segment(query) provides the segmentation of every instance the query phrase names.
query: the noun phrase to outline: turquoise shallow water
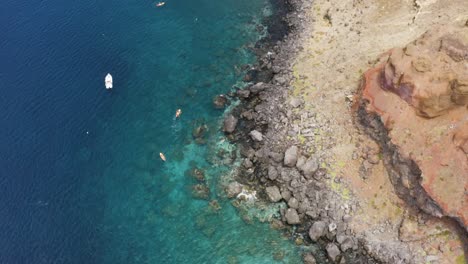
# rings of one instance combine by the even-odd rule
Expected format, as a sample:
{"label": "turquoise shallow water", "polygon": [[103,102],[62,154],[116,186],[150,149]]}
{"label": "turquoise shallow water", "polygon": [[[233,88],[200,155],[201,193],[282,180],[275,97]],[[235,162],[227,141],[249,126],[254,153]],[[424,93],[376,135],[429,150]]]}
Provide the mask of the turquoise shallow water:
{"label": "turquoise shallow water", "polygon": [[[228,200],[224,198],[219,183],[232,168],[222,166],[216,156],[219,147],[230,149],[219,130],[219,123],[222,111],[213,109],[211,101],[214,95],[227,92],[242,76],[241,66],[254,62],[254,57],[248,50],[263,33],[256,30],[263,16],[272,11],[267,1],[199,1],[195,3],[186,1],[168,2],[166,6],[158,10],[150,7],[151,3],[144,5],[134,3],[127,7],[116,22],[119,26],[118,31],[102,37],[116,40],[123,51],[120,55],[121,63],[112,65],[118,74],[114,74],[115,89],[106,95],[105,110],[97,116],[97,121],[89,130],[88,145],[80,148],[82,175],[86,180],[81,184],[80,220],[95,229],[93,238],[85,244],[81,256],[88,256],[98,263],[275,263],[274,253],[287,255],[279,262],[298,263],[299,259],[295,248],[277,232],[269,229],[269,225],[258,223],[246,224]],[[217,200],[222,208],[218,211],[212,209],[207,201],[192,198],[192,187],[197,182],[185,173],[195,164],[204,170],[211,193],[208,200]],[[192,130],[201,123],[209,126],[205,146],[194,143]],[[174,110],[180,108],[184,111],[180,120],[174,120]],[[168,160],[165,164],[158,157],[158,152],[164,152]]]}
{"label": "turquoise shallow water", "polygon": [[[234,166],[221,157],[222,149],[226,153],[236,152],[234,146],[228,144],[219,129],[223,111],[212,108],[212,98],[217,94],[227,92],[242,79],[244,66],[256,60],[249,50],[264,32],[258,28],[264,16],[272,14],[273,9],[267,0],[229,0],[209,1],[168,0],[163,8],[155,8],[155,2],[142,0],[107,0],[66,2],[54,0],[13,1],[7,0],[0,11],[0,123],[0,212],[1,218],[0,263],[299,263],[299,254],[293,244],[253,216],[239,213],[224,196],[221,183],[228,181]],[[210,194],[206,200],[193,198],[191,189],[198,182],[186,172],[195,166],[204,170]],[[208,129],[203,144],[195,143],[191,131],[203,123]],[[109,71],[114,77],[114,90],[104,90],[104,77]],[[181,108],[184,112],[179,120],[173,119],[176,108]],[[261,214],[265,219],[278,210],[265,209]],[[159,159],[159,152],[166,153],[166,164]],[[209,203],[216,200],[221,209],[214,209]]]}

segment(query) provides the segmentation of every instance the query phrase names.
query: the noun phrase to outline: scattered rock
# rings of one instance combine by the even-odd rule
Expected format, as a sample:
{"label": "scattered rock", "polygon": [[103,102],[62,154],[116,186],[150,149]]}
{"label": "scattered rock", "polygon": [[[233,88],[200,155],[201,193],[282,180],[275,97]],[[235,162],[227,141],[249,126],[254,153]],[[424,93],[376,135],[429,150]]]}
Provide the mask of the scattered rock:
{"label": "scattered rock", "polygon": [[324,168],[320,168],[316,170],[313,176],[314,179],[319,180],[323,179],[326,175],[327,174],[327,170]]}
{"label": "scattered rock", "polygon": [[288,202],[288,206],[291,208],[296,209],[299,207],[299,203],[297,199],[293,197],[291,198],[290,198]]}
{"label": "scattered rock", "polygon": [[239,120],[232,115],[230,114],[226,116],[224,120],[224,132],[229,133],[235,132],[234,131],[237,125],[238,121]]}
{"label": "scattered rock", "polygon": [[280,153],[273,152],[269,152],[268,155],[271,158],[276,162],[278,162],[278,163],[283,161],[284,157],[284,155]]}
{"label": "scattered rock", "polygon": [[336,259],[340,254],[341,253],[339,248],[333,243],[329,243],[326,248],[326,250],[330,259],[333,261],[337,260]]}
{"label": "scattered rock", "polygon": [[249,87],[250,92],[256,94],[266,89],[267,85],[262,82],[260,82],[256,84],[251,86],[252,87]]}
{"label": "scattered rock", "polygon": [[355,247],[355,244],[352,238],[348,236],[342,235],[337,235],[337,241],[340,245],[342,251],[344,252]]}
{"label": "scattered rock", "polygon": [[254,141],[262,142],[261,141],[263,140],[263,136],[262,133],[256,130],[254,130],[249,133],[249,134]]}
{"label": "scattered rock", "polygon": [[281,194],[282,198],[286,201],[289,201],[290,200],[292,195],[290,191],[287,189],[286,189],[282,191]]}
{"label": "scattered rock", "polygon": [[278,173],[275,167],[270,165],[268,168],[268,176],[270,180],[273,180],[277,179],[278,175]]}
{"label": "scattered rock", "polygon": [[276,202],[280,201],[282,197],[278,187],[276,186],[269,186],[271,187],[267,187],[266,190],[267,195],[272,202]]}
{"label": "scattered rock", "polygon": [[303,101],[301,99],[297,98],[293,98],[292,100],[291,98],[290,105],[294,108],[296,108],[302,105],[303,103]]}
{"label": "scattered rock", "polygon": [[309,178],[314,175],[314,173],[318,170],[319,166],[317,159],[312,157],[313,158],[308,159],[302,167],[300,168],[303,173],[305,177]]}
{"label": "scattered rock", "polygon": [[298,147],[296,146],[290,146],[286,151],[284,157],[284,165],[289,167],[293,167],[296,165],[298,153]]}
{"label": "scattered rock", "polygon": [[243,164],[244,167],[248,169],[253,167],[253,164],[251,160],[247,158],[248,159],[244,159]]}
{"label": "scattered rock", "polygon": [[292,208],[288,208],[286,211],[285,217],[288,224],[292,225],[299,224],[300,222],[299,216],[296,210]]}
{"label": "scattered rock", "polygon": [[304,264],[316,264],[316,260],[314,256],[310,253],[304,253],[302,257],[303,259]]}
{"label": "scattered rock", "polygon": [[321,237],[325,235],[326,233],[327,224],[323,221],[316,221],[309,230],[309,237],[310,237],[312,241],[316,242]]}

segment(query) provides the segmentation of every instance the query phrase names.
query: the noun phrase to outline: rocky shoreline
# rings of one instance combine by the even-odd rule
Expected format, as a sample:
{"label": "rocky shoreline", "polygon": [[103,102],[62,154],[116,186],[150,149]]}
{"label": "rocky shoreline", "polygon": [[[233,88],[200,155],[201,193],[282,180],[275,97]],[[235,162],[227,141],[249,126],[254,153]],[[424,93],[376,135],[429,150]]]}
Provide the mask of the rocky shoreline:
{"label": "rocky shoreline", "polygon": [[[303,105],[303,101],[299,99],[286,102],[288,96],[289,84],[293,79],[291,68],[295,53],[300,49],[298,33],[304,24],[301,18],[301,12],[306,4],[302,1],[283,1],[282,10],[286,12],[269,27],[273,27],[282,22],[288,24],[280,27],[290,29],[280,42],[281,36],[275,35],[262,41],[257,45],[258,65],[247,74],[244,80],[255,83],[237,91],[236,96],[241,100],[241,104],[225,117],[223,130],[231,140],[239,144],[243,161],[237,177],[238,181],[249,186],[253,186],[264,200],[275,203],[281,201],[286,202],[289,208],[281,211],[281,223],[273,222],[272,226],[283,228],[295,226],[287,231],[298,244],[316,243],[319,248],[312,253],[305,252],[303,256],[304,263],[323,263],[329,260],[339,263],[379,263],[376,259],[366,253],[363,246],[347,229],[346,224],[352,211],[357,209],[353,202],[339,203],[340,198],[324,189],[322,180],[329,177],[325,168],[321,168],[317,157],[303,155],[297,145],[288,146],[284,138],[288,137],[289,120],[293,114],[293,110]],[[237,193],[230,188],[230,195],[233,196]],[[284,34],[284,30],[274,34]]]}
{"label": "rocky shoreline", "polygon": [[[454,263],[449,259],[441,259],[447,255],[463,263],[465,258],[457,256],[464,250],[459,246],[465,233],[421,212],[419,206],[413,207],[413,198],[391,185],[383,169],[390,157],[415,175],[420,174],[416,165],[399,157],[395,149],[386,151],[385,144],[376,144],[385,137],[385,129],[370,126],[372,117],[364,113],[361,107],[356,116],[351,114],[349,122],[354,128],[359,120],[362,126],[350,135],[350,140],[358,151],[351,152],[349,159],[357,162],[347,164],[328,153],[341,150],[346,145],[335,137],[337,122],[319,111],[320,104],[311,109],[307,105],[337,98],[319,98],[310,103],[305,94],[296,91],[306,77],[298,75],[294,68],[299,54],[303,52],[305,40],[314,34],[310,26],[319,18],[331,24],[335,18],[332,9],[321,10],[308,1],[296,0],[276,1],[283,13],[270,22],[269,28],[281,30],[270,33],[270,37],[258,43],[255,50],[259,61],[246,75],[244,81],[252,84],[235,92],[241,103],[225,116],[223,129],[229,139],[239,145],[242,161],[235,181],[227,187],[229,196],[234,197],[243,190],[238,183],[255,189],[259,197],[272,203],[283,203],[288,205],[280,210],[281,218],[271,220],[271,225],[276,228],[283,228],[298,245],[315,245],[304,252],[303,263]],[[364,215],[375,218],[368,209],[379,210],[376,195],[368,200],[363,199],[365,195],[356,193],[367,191],[349,187],[354,183],[343,175],[348,171],[359,176],[365,184],[373,184],[373,173],[382,173],[384,179],[374,188],[390,192],[384,197],[389,200],[401,198],[395,205],[387,206],[387,200],[382,201],[383,207],[392,208],[391,218],[385,215],[377,219],[364,221]],[[353,94],[342,93],[339,103],[352,113]],[[452,246],[448,249],[439,247],[446,241]],[[324,16],[319,17],[310,15],[314,10]],[[439,245],[438,252],[431,249],[435,243]],[[437,205],[425,203],[426,206],[432,206],[437,209]],[[420,179],[413,178],[415,186]],[[411,195],[425,194],[421,191]],[[456,232],[460,237],[453,237]],[[426,237],[432,239],[428,243]]]}

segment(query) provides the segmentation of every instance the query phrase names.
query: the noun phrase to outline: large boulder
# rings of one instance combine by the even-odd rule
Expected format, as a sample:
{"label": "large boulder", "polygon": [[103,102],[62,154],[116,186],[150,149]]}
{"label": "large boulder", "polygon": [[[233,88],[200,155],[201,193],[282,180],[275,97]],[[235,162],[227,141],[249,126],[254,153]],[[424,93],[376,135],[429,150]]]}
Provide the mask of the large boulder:
{"label": "large boulder", "polygon": [[338,246],[333,243],[329,243],[326,247],[326,250],[329,257],[332,261],[335,261],[336,259],[340,254],[341,253],[339,248],[338,247]]}
{"label": "large boulder", "polygon": [[276,186],[271,186],[266,188],[266,193],[269,199],[273,202],[277,202],[281,200],[282,198],[279,188]]}
{"label": "large boulder", "polygon": [[318,161],[315,157],[311,157],[313,158],[310,158],[299,168],[307,178],[308,178],[312,177],[319,167],[319,165]]}
{"label": "large boulder", "polygon": [[311,240],[315,242],[318,241],[319,238],[325,235],[326,235],[327,228],[327,224],[323,221],[316,221],[309,230],[309,236]]}
{"label": "large boulder", "polygon": [[300,219],[298,214],[296,210],[297,209],[289,208],[286,211],[285,216],[287,223],[291,225],[300,224]]}
{"label": "large boulder", "polygon": [[224,132],[229,133],[235,132],[234,131],[237,125],[238,121],[238,119],[232,115],[230,114],[226,116],[224,120],[224,129],[223,127]]}
{"label": "large boulder", "polygon": [[[466,229],[468,224],[468,142],[468,80],[468,27],[464,26],[445,25],[439,28],[434,28],[424,34],[418,39],[401,48],[394,48],[384,55],[380,63],[365,73],[361,89],[362,93],[358,109],[358,117],[368,132],[382,144],[392,145],[397,153],[383,153],[384,157],[396,173],[389,174],[399,178],[391,180],[402,193],[406,193],[404,199],[409,199],[427,213],[440,217],[445,215],[454,218]],[[382,145],[382,149],[389,149]]]}
{"label": "large boulder", "polygon": [[296,146],[290,146],[286,151],[284,157],[284,165],[290,167],[294,167],[296,164],[298,157],[298,147]]}

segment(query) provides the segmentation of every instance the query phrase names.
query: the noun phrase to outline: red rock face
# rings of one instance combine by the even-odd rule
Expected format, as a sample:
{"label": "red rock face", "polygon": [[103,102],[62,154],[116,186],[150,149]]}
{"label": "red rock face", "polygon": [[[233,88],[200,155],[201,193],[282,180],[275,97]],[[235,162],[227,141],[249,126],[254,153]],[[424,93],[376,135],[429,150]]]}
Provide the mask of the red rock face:
{"label": "red rock face", "polygon": [[366,72],[361,97],[369,102],[366,109],[368,113],[378,113],[388,132],[391,142],[397,146],[400,155],[412,160],[417,164],[422,173],[421,185],[425,191],[441,208],[444,214],[455,218],[466,227],[468,226],[468,27],[449,26],[427,32],[417,40],[402,48],[396,48],[390,51],[382,63]]}

